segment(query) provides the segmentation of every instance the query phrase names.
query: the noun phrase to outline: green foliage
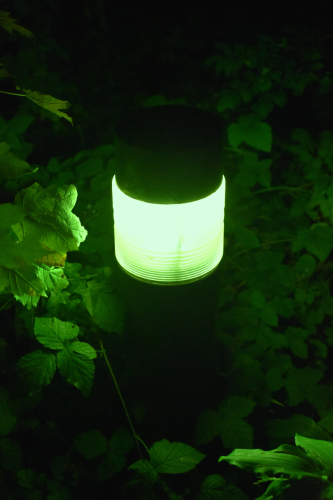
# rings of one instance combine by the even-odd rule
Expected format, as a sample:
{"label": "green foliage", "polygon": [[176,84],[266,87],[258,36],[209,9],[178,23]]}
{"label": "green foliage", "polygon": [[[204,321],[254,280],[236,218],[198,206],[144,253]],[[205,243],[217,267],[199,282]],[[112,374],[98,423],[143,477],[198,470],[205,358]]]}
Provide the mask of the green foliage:
{"label": "green foliage", "polygon": [[[220,457],[219,462],[224,460],[245,470],[259,474],[261,478],[259,482],[265,481],[269,480],[273,482],[261,499],[267,498],[282,498],[283,490],[291,486],[287,479],[283,475],[287,475],[291,478],[301,479],[305,477],[319,480],[316,484],[318,489],[317,494],[322,493],[320,499],[331,498],[332,488],[333,472],[333,442],[312,439],[296,434],[295,439],[296,447],[289,445],[281,445],[277,449],[267,452],[258,449],[254,450],[244,450],[236,449],[229,455]],[[281,479],[274,478],[270,475],[282,474]],[[269,496],[274,491],[273,497]]]}
{"label": "green foliage", "polygon": [[137,470],[141,474],[148,478],[149,482],[156,482],[159,473],[179,474],[187,472],[193,469],[206,456],[184,443],[170,443],[168,440],[164,439],[159,442],[155,442],[149,451],[150,460],[140,460],[131,465],[129,469]]}
{"label": "green foliage", "polygon": [[[332,476],[333,390],[329,377],[330,348],[333,344],[333,302],[331,290],[333,231],[333,134],[328,130],[319,133],[317,139],[305,129],[291,129],[288,140],[279,139],[269,115],[275,106],[284,107],[291,93],[301,95],[310,81],[322,92],[331,85],[331,74],[324,73],[319,52],[297,48],[285,39],[278,43],[268,37],[260,37],[256,46],[217,44],[218,53],[205,62],[216,71],[209,88],[200,88],[196,97],[191,88],[183,98],[169,99],[163,95],[141,97],[142,106],[189,104],[218,113],[227,121],[224,162],[227,180],[224,257],[215,330],[216,340],[223,353],[214,368],[225,389],[217,410],[206,409],[199,414],[195,431],[196,443],[210,454],[210,443],[218,436],[223,446],[235,451],[220,459],[261,475],[261,482],[272,481],[260,500],[298,498],[294,490],[313,487],[325,498],[333,498]],[[8,121],[0,117],[0,180],[7,195],[16,201],[0,205],[0,308],[5,312],[15,304],[15,320],[12,339],[18,338],[21,351],[6,357],[8,336],[0,337],[0,372],[7,375],[15,363],[24,392],[19,398],[13,387],[0,387],[0,483],[5,495],[14,482],[21,498],[74,499],[77,486],[87,481],[105,481],[118,474],[134,491],[130,498],[167,498],[178,500],[196,492],[199,500],[245,499],[243,476],[201,475],[200,464],[205,455],[186,444],[161,439],[151,446],[148,459],[141,458],[125,469],[134,441],[125,428],[112,429],[120,417],[112,399],[111,440],[97,426],[74,437],[63,454],[52,457],[50,471],[39,473],[41,461],[34,471],[24,459],[26,448],[18,444],[21,429],[42,438],[50,433],[57,441],[57,424],[48,422],[48,431],[36,417],[28,415],[43,396],[43,389],[62,392],[67,382],[87,397],[91,392],[95,368],[99,366],[98,351],[102,339],[114,356],[129,402],[133,395],[126,351],[117,356],[125,321],[125,308],[119,295],[113,248],[113,221],[110,183],[115,171],[114,144],[81,150],[71,158],[50,157],[46,165],[31,165],[26,161],[33,148],[22,136],[33,122],[40,134],[44,132],[31,113],[41,120],[51,111],[70,120],[59,111],[69,104],[38,92],[24,91],[27,98],[18,115]],[[2,59],[20,88],[33,88],[33,76],[39,87],[64,91],[66,87],[44,64],[42,51],[30,49],[29,59],[24,48],[17,57],[7,56]],[[181,492],[176,494],[160,475],[194,471],[198,478]],[[277,448],[270,452],[253,449],[258,439],[271,441]],[[11,18],[0,16],[8,31],[20,28]],[[251,412],[264,413],[265,425],[258,426]],[[57,368],[65,385],[59,387],[55,374]],[[67,262],[68,252],[76,251],[75,262]],[[296,434],[296,447],[286,444]],[[68,84],[68,92],[77,92],[74,84]],[[132,482],[127,475],[137,471]],[[64,397],[72,403],[70,391]],[[120,105],[115,114],[124,112]]]}
{"label": "green foliage", "polygon": [[240,446],[251,448],[253,441],[253,435],[251,426],[243,420],[246,417],[251,413],[255,405],[254,401],[241,397],[231,396],[219,404],[218,412],[211,410],[207,410],[200,415],[196,430],[196,441],[198,445],[208,443],[220,434],[223,444],[227,448],[234,448]]}
{"label": "green foliage", "polygon": [[88,397],[92,385],[95,367],[92,360],[96,357],[96,353],[93,347],[86,343],[78,341],[79,329],[76,325],[68,322],[63,322],[56,318],[36,318],[35,321],[34,333],[38,341],[47,348],[57,350],[56,355],[50,352],[46,352],[38,350],[26,355],[18,362],[17,367],[19,374],[25,382],[30,388],[30,394],[39,390],[42,385],[50,384],[57,366],[61,375],[71,384],[79,388],[84,395]]}

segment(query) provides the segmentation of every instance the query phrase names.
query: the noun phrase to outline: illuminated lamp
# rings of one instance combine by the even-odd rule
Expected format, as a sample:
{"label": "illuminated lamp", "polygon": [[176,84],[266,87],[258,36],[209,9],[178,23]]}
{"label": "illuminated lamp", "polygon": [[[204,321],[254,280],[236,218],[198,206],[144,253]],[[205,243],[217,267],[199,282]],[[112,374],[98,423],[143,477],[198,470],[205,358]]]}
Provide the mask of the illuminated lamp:
{"label": "illuminated lamp", "polygon": [[200,280],[213,273],[221,261],[223,253],[225,185],[221,162],[223,129],[221,120],[217,115],[197,108],[179,105],[170,105],[144,108],[130,113],[118,121],[115,127],[115,154],[116,170],[112,182],[112,195],[113,199],[115,255],[119,266],[126,274],[139,281],[156,285],[181,285]]}

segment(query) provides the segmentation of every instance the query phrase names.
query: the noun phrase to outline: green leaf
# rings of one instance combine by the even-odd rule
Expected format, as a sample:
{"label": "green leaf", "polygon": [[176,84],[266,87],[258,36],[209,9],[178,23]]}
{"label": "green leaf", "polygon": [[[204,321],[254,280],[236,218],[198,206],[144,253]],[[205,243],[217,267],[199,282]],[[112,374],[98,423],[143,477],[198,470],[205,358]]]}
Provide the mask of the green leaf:
{"label": "green leaf", "polygon": [[71,349],[78,353],[82,354],[86,356],[90,359],[95,359],[97,356],[95,349],[90,345],[88,343],[84,342],[76,341],[78,342],[74,342],[70,345]]}
{"label": "green leaf", "polygon": [[4,436],[10,433],[13,428],[15,427],[17,419],[16,415],[14,415],[10,407],[8,400],[9,395],[7,390],[0,386],[0,435]]}
{"label": "green leaf", "polygon": [[1,204],[0,209],[0,228],[6,228],[10,229],[12,225],[13,225],[19,222],[26,216],[28,212],[24,207],[11,204],[10,202],[5,204]]}
{"label": "green leaf", "polygon": [[114,475],[122,469],[126,464],[126,459],[124,455],[115,451],[109,450],[104,456],[102,461],[98,465],[97,470],[98,476],[98,480],[104,480],[108,479]]}
{"label": "green leaf", "polygon": [[152,464],[149,460],[138,460],[138,461],[128,467],[128,469],[133,469],[138,471],[138,472],[146,477],[153,483],[157,480],[158,476],[158,473]]}
{"label": "green leaf", "polygon": [[253,440],[253,435],[251,426],[242,419],[250,414],[255,406],[255,402],[243,397],[235,396],[231,396],[220,402],[218,413],[211,410],[206,410],[200,414],[196,429],[196,440],[197,444],[204,444],[209,442],[219,435],[221,438],[225,447],[233,448],[238,446],[251,447]]}
{"label": "green leaf", "polygon": [[42,385],[48,385],[51,381],[54,375],[56,368],[56,357],[51,353],[46,353],[39,350],[28,354],[22,357],[17,364],[17,368],[19,375],[23,382],[29,386],[29,394],[39,391]]}
{"label": "green leaf", "polygon": [[319,475],[317,467],[311,458],[303,451],[291,445],[284,444],[271,451],[264,451],[260,449],[254,449],[250,450],[238,449],[235,450],[227,456],[221,456],[218,461],[226,461],[240,468],[248,471],[267,475],[278,474],[284,474],[293,475],[308,473],[315,475]]}
{"label": "green leaf", "polygon": [[123,454],[128,453],[134,444],[134,440],[125,427],[121,427],[115,431],[110,440],[109,444],[110,450],[116,451]]}
{"label": "green leaf", "polygon": [[238,226],[234,229],[235,236],[237,240],[240,245],[246,248],[258,248],[260,245],[259,241],[257,237],[253,231],[247,228]]}
{"label": "green leaf", "polygon": [[332,435],[333,433],[333,412],[331,412],[323,418],[318,422],[318,425],[330,432]]}
{"label": "green leaf", "polygon": [[258,313],[258,317],[265,323],[271,326],[278,326],[278,318],[276,314],[272,308],[267,305],[265,305]]}
{"label": "green leaf", "polygon": [[[10,292],[19,297],[26,295],[38,295],[47,297],[45,292],[46,286],[38,276],[38,267],[34,265],[30,265],[22,268],[14,269],[0,268],[0,283],[3,282]],[[3,289],[0,284],[0,290]]]}
{"label": "green leaf", "polygon": [[246,448],[251,448],[253,444],[253,433],[251,425],[245,421],[239,418],[233,420],[229,419],[223,421],[220,434],[223,444],[227,448],[233,448],[243,446]]}
{"label": "green leaf", "polygon": [[9,151],[11,146],[7,142],[2,142],[0,145],[0,180],[5,178],[8,179],[16,179],[26,174],[36,172],[39,168],[32,169],[30,165],[25,161],[21,159]]}
{"label": "green leaf", "polygon": [[179,473],[183,473],[193,469],[206,456],[184,443],[170,443],[168,440],[164,439],[162,441],[154,443],[150,450],[150,461],[155,470],[160,473],[170,473],[174,474]]}
{"label": "green leaf", "polygon": [[271,128],[269,124],[261,122],[259,117],[255,114],[247,114],[239,117],[238,123],[235,123],[228,126],[227,131],[229,143],[231,146],[236,148],[243,142],[248,145],[262,151],[271,152],[272,136]]}
{"label": "green leaf", "polygon": [[92,385],[95,368],[93,361],[82,354],[76,354],[71,347],[73,346],[71,344],[57,354],[57,363],[60,374],[71,384],[78,388],[88,398]]}
{"label": "green leaf", "polygon": [[295,367],[288,376],[285,381],[285,386],[289,396],[288,401],[288,406],[295,406],[299,404],[306,399],[308,391],[323,377],[323,372],[310,367],[296,369]]}
{"label": "green leaf", "polygon": [[87,459],[92,459],[102,455],[107,452],[108,446],[108,442],[106,437],[98,430],[93,429],[77,435],[74,439],[74,443],[79,452]]}
{"label": "green leaf", "polygon": [[266,300],[262,293],[257,291],[253,291],[251,295],[251,304],[259,309],[263,308],[266,302]]}
{"label": "green leaf", "polygon": [[225,479],[221,476],[217,474],[213,474],[205,477],[200,486],[200,490],[198,496],[198,500],[223,500],[223,491],[225,487],[226,483]]}
{"label": "green leaf", "polygon": [[330,253],[333,247],[333,228],[325,225],[319,224],[314,225],[309,229],[303,229],[298,232],[294,241],[292,247],[293,252],[299,251],[304,247],[311,253],[317,257],[323,263]]}
{"label": "green leaf", "polygon": [[53,349],[64,349],[65,345],[65,342],[74,338],[79,334],[79,327],[69,322],[64,322],[56,318],[45,318],[36,318],[35,323],[34,332],[37,339],[46,347]]}
{"label": "green leaf", "polygon": [[314,421],[314,420],[304,415],[294,414],[291,418],[287,419],[275,419],[267,422],[266,427],[266,432],[267,436],[279,438],[288,441],[289,439],[294,437],[296,433],[300,433],[304,436],[311,437],[311,438],[320,439],[324,437],[323,431]]}
{"label": "green leaf", "polygon": [[247,398],[240,396],[231,396],[226,398],[219,404],[219,408],[218,412],[220,416],[225,420],[226,419],[231,420],[235,418],[244,418],[248,416],[253,410],[256,404],[255,402]]}
{"label": "green leaf", "polygon": [[217,412],[208,409],[200,414],[196,428],[196,443],[199,445],[208,443],[212,441],[216,437],[220,434],[221,426],[221,419]]}
{"label": "green leaf", "polygon": [[124,316],[125,308],[123,303],[121,299],[117,294],[113,293],[109,293],[101,292],[96,298],[93,304],[93,309],[94,313],[93,318],[94,322],[103,329],[108,332],[115,332],[121,334],[124,328]]}
{"label": "green leaf", "polygon": [[70,284],[63,272],[62,268],[49,267],[42,263],[38,270],[38,275],[42,281],[44,281],[46,285],[49,290],[60,290],[65,288]]}
{"label": "green leaf", "polygon": [[77,200],[77,191],[75,186],[71,185],[62,187],[54,185],[49,186],[47,189],[43,189],[37,182],[28,188],[24,189],[16,196],[15,200],[17,204],[26,207],[29,212],[29,216],[24,219],[20,224],[13,228],[18,235],[32,235],[45,246],[55,252],[63,254],[70,250],[77,250],[80,243],[84,241],[87,235],[87,231],[82,226],[78,217],[71,212]]}
{"label": "green leaf", "polygon": [[237,487],[231,484],[227,484],[223,477],[217,474],[211,474],[213,475],[206,476],[200,485],[200,489],[198,495],[197,500],[248,500],[248,497]]}
{"label": "green leaf", "polygon": [[291,350],[292,350],[293,354],[303,359],[307,359],[308,355],[308,348],[307,344],[303,341],[308,337],[309,333],[308,331],[301,328],[290,327],[288,326],[285,332],[285,335],[288,341]]}
{"label": "green leaf", "polygon": [[324,475],[331,477],[333,476],[333,443],[328,441],[312,439],[305,437],[296,434],[295,438],[295,442],[297,446],[301,446],[305,450],[307,454],[322,470]]}

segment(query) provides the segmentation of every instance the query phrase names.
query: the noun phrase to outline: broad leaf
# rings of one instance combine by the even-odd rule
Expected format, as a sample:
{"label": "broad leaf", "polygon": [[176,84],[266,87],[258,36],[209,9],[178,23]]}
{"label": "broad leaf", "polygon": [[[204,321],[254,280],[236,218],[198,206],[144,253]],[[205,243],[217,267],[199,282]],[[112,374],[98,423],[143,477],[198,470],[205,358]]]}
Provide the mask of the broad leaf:
{"label": "broad leaf", "polygon": [[106,437],[98,430],[92,429],[76,436],[74,439],[74,443],[79,452],[87,459],[92,459],[98,457],[102,455],[107,452],[108,446],[108,442]]}
{"label": "broad leaf", "polygon": [[56,357],[51,353],[46,353],[39,350],[28,354],[22,357],[17,364],[17,369],[22,380],[25,383],[29,386],[29,394],[33,394],[34,392],[39,391],[42,385],[48,385],[51,381],[54,375],[56,368]]}
{"label": "broad leaf", "polygon": [[18,31],[21,34],[28,37],[29,38],[34,37],[33,33],[21,26],[17,24],[16,25],[16,20],[11,18],[9,12],[0,11],[0,26],[1,26],[10,33],[14,30]]}
{"label": "broad leaf", "polygon": [[71,384],[78,388],[84,395],[88,397],[90,392],[93,380],[95,367],[93,361],[84,355],[75,353],[71,348],[71,344],[66,348],[59,352],[57,356],[57,363],[60,374]]}
{"label": "broad leaf", "polygon": [[164,439],[162,441],[154,443],[150,450],[150,457],[151,463],[157,472],[164,473],[171,473],[173,474],[186,472],[194,468],[205,456],[193,448],[183,443],[170,443],[168,440]]}
{"label": "broad leaf", "polygon": [[267,475],[278,474],[299,475],[305,474],[321,475],[318,470],[313,460],[307,456],[307,454],[300,449],[291,445],[283,445],[271,451],[264,451],[260,449],[253,449],[249,450],[239,449],[235,450],[227,456],[221,456],[218,462],[225,460],[231,464],[248,471]]}
{"label": "broad leaf", "polygon": [[301,446],[305,450],[307,454],[322,470],[324,475],[331,477],[333,477],[333,443],[328,441],[312,439],[296,434],[295,438],[295,442],[297,446]]}
{"label": "broad leaf", "polygon": [[66,341],[70,340],[76,337],[79,333],[79,327],[69,322],[64,322],[55,317],[51,318],[45,318],[36,318],[35,321],[34,333],[39,342],[43,344],[46,347],[53,349],[64,349]]}
{"label": "broad leaf", "polygon": [[[62,101],[51,96],[39,93],[41,92],[22,89],[26,96],[27,97],[36,104],[53,113],[60,117],[64,117],[67,120],[73,125],[73,121],[71,117],[64,113],[58,110],[61,109],[67,109],[71,104],[67,101]],[[17,90],[21,90],[20,87],[16,86]]]}

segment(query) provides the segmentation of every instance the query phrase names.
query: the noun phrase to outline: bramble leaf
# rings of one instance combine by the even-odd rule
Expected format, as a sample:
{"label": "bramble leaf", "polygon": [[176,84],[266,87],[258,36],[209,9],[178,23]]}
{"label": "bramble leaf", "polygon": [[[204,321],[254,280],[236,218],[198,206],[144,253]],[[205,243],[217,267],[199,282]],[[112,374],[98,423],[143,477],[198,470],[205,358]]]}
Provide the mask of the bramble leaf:
{"label": "bramble leaf", "polygon": [[28,354],[22,357],[17,364],[17,369],[21,378],[29,387],[29,394],[39,391],[42,385],[48,385],[51,381],[54,375],[56,368],[56,357],[51,353],[47,353],[39,350]]}
{"label": "bramble leaf", "polygon": [[60,374],[71,384],[78,388],[88,398],[91,389],[95,368],[93,361],[84,355],[75,353],[71,343],[66,349],[64,349],[57,354],[57,363]]}
{"label": "bramble leaf", "polygon": [[26,174],[35,173],[39,168],[32,169],[30,165],[25,161],[21,159],[11,152],[9,151],[11,146],[5,142],[1,142],[0,145],[0,178],[12,179],[16,179]]}
{"label": "bramble leaf", "polygon": [[92,459],[98,457],[102,455],[107,452],[108,446],[108,442],[106,437],[98,430],[93,429],[77,435],[74,439],[74,443],[79,452],[87,459]]}
{"label": "bramble leaf", "polygon": [[69,322],[64,322],[56,318],[46,318],[42,317],[35,319],[34,333],[39,342],[43,344],[46,347],[53,349],[64,349],[67,345],[67,341],[72,339],[76,337],[79,333],[79,327]]}
{"label": "bramble leaf", "polygon": [[32,33],[28,30],[17,24],[15,19],[10,18],[10,13],[8,12],[0,11],[0,26],[1,26],[10,33],[12,34],[13,29],[17,31],[21,34],[28,37],[29,38],[34,37],[33,33]]}
{"label": "bramble leaf", "polygon": [[240,115],[238,123],[234,123],[228,126],[227,131],[229,143],[231,146],[236,148],[243,142],[248,145],[262,151],[269,152],[271,151],[272,139],[272,132],[269,124],[261,122],[259,117],[256,114]]}
{"label": "bramble leaf", "polygon": [[31,100],[36,104],[53,113],[60,117],[64,117],[67,120],[73,125],[73,121],[71,117],[64,113],[58,110],[61,109],[67,109],[71,104],[67,101],[62,101],[51,96],[39,93],[41,92],[22,89],[16,85],[17,90],[22,90],[30,100]]}
{"label": "bramble leaf", "polygon": [[150,450],[150,460],[152,465],[157,472],[164,473],[171,473],[173,474],[186,472],[194,468],[206,456],[186,444],[176,442],[172,443],[165,439],[161,441],[154,443]]}

